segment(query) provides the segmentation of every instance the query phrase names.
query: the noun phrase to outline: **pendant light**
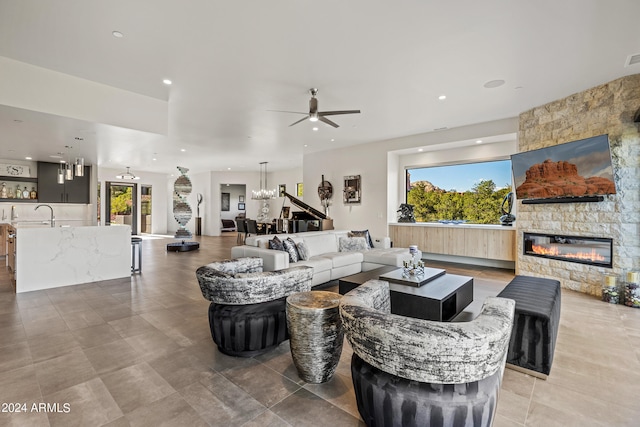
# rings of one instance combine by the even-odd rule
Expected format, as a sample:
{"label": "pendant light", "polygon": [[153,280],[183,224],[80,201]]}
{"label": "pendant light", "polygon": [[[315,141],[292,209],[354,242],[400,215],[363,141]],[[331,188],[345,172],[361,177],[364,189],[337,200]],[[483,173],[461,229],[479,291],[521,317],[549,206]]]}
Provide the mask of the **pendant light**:
{"label": "pendant light", "polygon": [[124,180],[138,180],[141,178],[137,176],[130,172],[130,167],[126,167],[126,172],[120,174],[116,176],[116,178]]}
{"label": "pendant light", "polygon": [[64,162],[61,161],[59,164],[57,176],[57,183],[60,184],[64,184],[65,182],[65,175]]}
{"label": "pendant light", "polygon": [[83,177],[84,175],[84,158],[80,157],[77,157],[74,164],[75,174],[76,177]]}
{"label": "pendant light", "polygon": [[72,147],[67,145],[65,147],[67,150],[68,161],[64,163],[64,172],[65,180],[69,181],[73,180],[73,168],[70,161],[70,154],[69,154]]}
{"label": "pendant light", "polygon": [[[83,177],[84,175],[84,166],[85,162],[83,157],[76,157],[75,160],[74,164],[74,168],[75,176],[78,177]],[[84,140],[84,138],[80,137],[75,137],[75,140],[79,142]]]}

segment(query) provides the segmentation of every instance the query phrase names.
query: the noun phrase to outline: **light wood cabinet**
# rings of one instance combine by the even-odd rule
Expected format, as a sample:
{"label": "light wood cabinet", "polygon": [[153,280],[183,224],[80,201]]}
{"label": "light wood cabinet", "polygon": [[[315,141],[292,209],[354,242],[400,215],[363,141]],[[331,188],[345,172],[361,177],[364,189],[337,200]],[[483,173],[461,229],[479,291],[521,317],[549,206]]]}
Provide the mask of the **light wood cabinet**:
{"label": "light wood cabinet", "polygon": [[0,224],[0,256],[6,256],[7,254],[7,235],[8,225],[6,224]]}
{"label": "light wood cabinet", "polygon": [[417,245],[425,253],[442,254],[505,261],[515,261],[515,230],[498,228],[490,226],[481,226],[413,225],[389,224],[389,235],[395,247],[407,247],[413,244]]}

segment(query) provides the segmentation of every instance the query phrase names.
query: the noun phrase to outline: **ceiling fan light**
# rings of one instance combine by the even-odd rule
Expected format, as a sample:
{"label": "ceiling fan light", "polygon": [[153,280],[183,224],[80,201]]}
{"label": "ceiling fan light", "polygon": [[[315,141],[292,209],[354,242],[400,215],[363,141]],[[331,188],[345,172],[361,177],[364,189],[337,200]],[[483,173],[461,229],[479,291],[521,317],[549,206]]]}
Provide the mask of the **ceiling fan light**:
{"label": "ceiling fan light", "polygon": [[310,121],[313,122],[317,122],[319,120],[317,116],[311,115],[309,118]]}

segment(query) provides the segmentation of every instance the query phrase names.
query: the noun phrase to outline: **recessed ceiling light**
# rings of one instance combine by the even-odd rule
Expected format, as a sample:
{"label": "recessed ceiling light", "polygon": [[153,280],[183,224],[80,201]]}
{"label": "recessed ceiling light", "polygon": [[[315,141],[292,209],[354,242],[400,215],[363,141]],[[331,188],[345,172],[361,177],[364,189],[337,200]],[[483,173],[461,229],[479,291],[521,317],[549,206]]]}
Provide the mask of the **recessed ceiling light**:
{"label": "recessed ceiling light", "polygon": [[308,147],[308,145],[306,144],[304,144],[304,147]]}
{"label": "recessed ceiling light", "polygon": [[444,100],[446,99],[446,95],[441,95],[437,98],[440,100]]}
{"label": "recessed ceiling light", "polygon": [[318,131],[318,127],[313,127],[313,131]]}
{"label": "recessed ceiling light", "polygon": [[171,85],[172,83],[173,82],[169,79],[163,79],[162,83],[163,82],[166,85]]}
{"label": "recessed ceiling light", "polygon": [[476,140],[477,145],[478,144],[480,144],[484,141],[480,140]]}
{"label": "recessed ceiling light", "polygon": [[124,37],[123,33],[122,33],[119,31],[114,31],[113,30],[112,35],[117,38],[122,38]]}
{"label": "recessed ceiling light", "polygon": [[186,149],[183,148],[179,150],[182,152],[186,152]]}
{"label": "recessed ceiling light", "polygon": [[228,166],[227,170],[231,170],[230,166],[229,168]]}
{"label": "recessed ceiling light", "polygon": [[423,148],[419,148],[418,151],[419,152],[423,152]]}
{"label": "recessed ceiling light", "polygon": [[155,161],[158,159],[154,158],[151,160]]}
{"label": "recessed ceiling light", "polygon": [[505,80],[497,79],[499,80],[494,80],[486,82],[484,85],[485,88],[496,88],[501,86],[505,84]]}
{"label": "recessed ceiling light", "polygon": [[336,140],[333,138],[329,141],[333,142]]}
{"label": "recessed ceiling light", "polygon": [[24,158],[27,160],[32,160],[32,157],[28,156]]}

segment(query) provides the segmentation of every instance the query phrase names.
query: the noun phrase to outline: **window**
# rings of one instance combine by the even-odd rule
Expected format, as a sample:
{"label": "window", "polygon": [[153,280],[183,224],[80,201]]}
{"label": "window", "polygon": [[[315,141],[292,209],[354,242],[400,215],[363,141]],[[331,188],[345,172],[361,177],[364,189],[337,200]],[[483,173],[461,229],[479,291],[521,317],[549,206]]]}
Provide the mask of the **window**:
{"label": "window", "polygon": [[407,203],[413,205],[415,218],[417,222],[452,221],[461,221],[482,224],[498,224],[501,214],[500,207],[506,194],[510,192],[512,187],[511,160],[506,160],[406,169],[407,193],[406,197]]}

